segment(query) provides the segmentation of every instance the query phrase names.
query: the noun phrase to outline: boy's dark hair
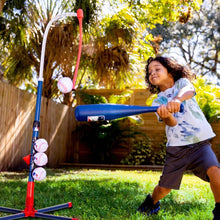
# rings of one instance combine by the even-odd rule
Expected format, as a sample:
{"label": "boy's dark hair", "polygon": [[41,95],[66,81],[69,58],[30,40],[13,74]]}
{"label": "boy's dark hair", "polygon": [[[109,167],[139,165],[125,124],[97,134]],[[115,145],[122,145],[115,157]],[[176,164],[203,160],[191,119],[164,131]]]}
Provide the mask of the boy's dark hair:
{"label": "boy's dark hair", "polygon": [[195,74],[188,68],[179,64],[174,60],[168,57],[156,56],[155,58],[151,57],[147,60],[146,71],[145,80],[151,93],[156,94],[154,93],[159,93],[160,91],[159,87],[157,86],[152,85],[149,80],[149,73],[148,68],[149,64],[153,61],[157,61],[159,62],[167,69],[168,73],[172,74],[173,78],[174,78],[174,82],[181,78],[187,78],[190,80],[195,79]]}

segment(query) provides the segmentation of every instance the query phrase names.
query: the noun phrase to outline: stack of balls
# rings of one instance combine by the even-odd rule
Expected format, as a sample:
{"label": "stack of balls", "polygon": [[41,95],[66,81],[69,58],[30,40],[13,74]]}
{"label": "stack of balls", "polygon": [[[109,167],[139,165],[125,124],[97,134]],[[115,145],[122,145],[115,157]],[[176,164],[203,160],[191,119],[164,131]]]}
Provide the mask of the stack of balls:
{"label": "stack of balls", "polygon": [[[44,152],[47,150],[48,146],[48,144],[46,140],[41,138],[42,139],[37,139],[34,144],[34,148],[36,152],[33,156],[33,160],[34,162],[37,167],[33,170],[32,175],[34,180],[40,181],[44,179],[46,176],[46,170],[42,167],[47,164],[48,160],[47,156]],[[70,77],[63,77],[61,78],[60,78],[57,84],[58,88],[59,89],[61,93],[68,93],[72,91],[73,87],[73,83]]]}
{"label": "stack of balls", "polygon": [[39,181],[43,180],[46,176],[46,170],[42,167],[46,165],[48,161],[48,157],[47,156],[44,152],[47,150],[48,146],[48,144],[46,140],[42,138],[41,139],[37,139],[34,144],[34,148],[36,152],[33,156],[33,160],[35,164],[37,167],[33,170],[32,175],[35,180]]}

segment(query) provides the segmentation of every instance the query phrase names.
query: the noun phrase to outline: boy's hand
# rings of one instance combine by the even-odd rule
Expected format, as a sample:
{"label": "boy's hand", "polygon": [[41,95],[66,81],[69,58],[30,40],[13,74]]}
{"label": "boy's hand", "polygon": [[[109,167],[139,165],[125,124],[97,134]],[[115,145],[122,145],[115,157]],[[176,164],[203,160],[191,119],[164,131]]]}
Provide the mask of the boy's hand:
{"label": "boy's hand", "polygon": [[168,109],[166,105],[162,105],[158,107],[157,112],[160,118],[163,119],[168,118],[172,115],[170,111]]}
{"label": "boy's hand", "polygon": [[169,102],[168,102],[167,106],[167,110],[171,113],[175,113],[180,111],[180,108],[181,102],[178,98],[174,98],[174,99]]}
{"label": "boy's hand", "polygon": [[160,118],[164,121],[166,125],[171,126],[175,126],[177,123],[177,121],[170,111],[168,109],[166,105],[162,105],[158,107],[157,112]]}

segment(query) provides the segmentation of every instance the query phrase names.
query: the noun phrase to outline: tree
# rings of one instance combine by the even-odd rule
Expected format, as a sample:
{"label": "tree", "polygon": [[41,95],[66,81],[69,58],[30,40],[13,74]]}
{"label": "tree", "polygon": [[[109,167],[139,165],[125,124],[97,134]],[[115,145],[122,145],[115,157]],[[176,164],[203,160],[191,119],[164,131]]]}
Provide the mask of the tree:
{"label": "tree", "polygon": [[[163,21],[168,20],[174,21],[178,20],[180,16],[183,17],[181,10],[183,3],[188,7],[192,7],[198,10],[199,1],[166,1],[161,0],[157,1],[153,0],[134,1],[130,1],[121,1],[120,10],[108,18],[104,18],[100,23],[99,36],[101,35],[101,39],[102,43],[95,41],[96,48],[101,48],[101,53],[99,57],[103,58],[103,54],[105,59],[99,60],[97,67],[94,72],[97,73],[101,73],[98,78],[101,82],[101,86],[109,86],[109,88],[122,88],[126,86],[130,88],[141,87],[145,86],[144,83],[144,67],[145,63],[142,61],[155,54],[152,45],[148,44],[153,39],[152,35],[146,34],[146,27],[154,28],[156,23],[163,23]],[[113,0],[112,3],[114,5],[117,0]],[[96,62],[96,59],[90,58]],[[111,85],[106,85],[107,82]],[[113,6],[111,10],[114,11]],[[90,81],[91,77],[89,77]]]}
{"label": "tree", "polygon": [[[29,88],[33,88],[34,79],[39,71],[41,46],[44,31],[52,16],[68,11],[75,11],[79,8],[83,8],[84,14],[83,25],[84,29],[83,46],[83,50],[77,83],[78,85],[91,84],[107,88],[119,88],[132,87],[132,84],[139,87],[144,84],[143,74],[141,62],[155,53],[148,41],[153,40],[152,36],[145,33],[146,27],[152,27],[157,23],[161,23],[165,21],[176,21],[181,15],[181,9],[183,5],[197,9],[201,0],[187,1],[179,1],[167,0],[165,4],[163,0],[127,1],[110,0],[109,10],[116,10],[115,13],[107,15],[103,12],[106,1],[99,0],[55,1],[26,0],[24,9],[18,13],[15,11],[12,15],[5,11],[1,21],[1,41],[5,47],[1,48],[3,52],[7,51],[6,59],[3,64],[5,71],[5,76],[13,85],[20,86],[23,82],[28,82]],[[78,24],[76,19],[67,18],[62,21],[57,22],[50,30],[48,37],[45,57],[43,95],[49,98],[57,98],[58,91],[56,85],[58,77],[63,76],[67,76],[72,77],[77,54],[78,42]],[[68,93],[66,102],[71,104],[72,100]]]}
{"label": "tree", "polygon": [[[2,29],[2,33],[8,33],[8,36],[1,35],[6,48],[9,53],[3,64],[5,68],[5,74],[10,83],[18,86],[26,80],[29,82],[33,83],[33,79],[39,72],[42,40],[45,29],[51,18],[65,11],[69,7],[75,7],[67,5],[68,1],[63,1],[59,4],[51,0],[45,1],[43,6],[42,1],[34,0],[36,1],[26,1],[25,2],[25,9],[24,13],[18,13],[20,14],[13,13],[10,17],[7,10],[3,20],[2,18],[2,23],[7,24],[12,24]],[[77,52],[78,47],[77,42],[77,19],[67,20],[66,18],[65,22],[59,21],[58,24],[53,27],[48,34],[45,58],[44,72],[43,76],[44,80],[43,96],[50,98],[53,98],[54,94],[57,94],[56,80],[59,75],[72,77],[72,68]],[[86,20],[88,23],[88,15]],[[15,26],[18,29],[14,30]]]}
{"label": "tree", "polygon": [[[3,49],[1,49],[6,47],[10,41],[10,32],[8,31],[6,31],[6,24],[8,27],[8,29],[11,29],[13,33],[13,37],[16,43],[16,36],[18,36],[20,31],[21,30],[14,25],[16,20],[19,21],[20,19],[20,14],[16,12],[22,12],[23,14],[24,6],[24,0],[19,0],[15,1],[11,0],[5,1],[7,0],[0,0],[0,15],[2,15],[2,11],[7,12],[5,17],[1,16],[0,19],[0,29],[1,37],[2,41],[0,41],[1,54],[0,59],[0,63],[2,63],[4,61],[8,54],[8,50]],[[0,78],[2,81],[4,74],[4,69],[1,64],[0,66],[0,70],[1,68],[0,74]],[[22,22],[20,25],[22,26]],[[13,29],[12,27],[13,25]]]}
{"label": "tree", "polygon": [[179,56],[183,57],[186,63],[197,73],[201,75],[212,76],[216,76],[216,78],[220,79],[220,74],[219,70],[220,66],[220,62],[219,58],[220,52],[220,15],[219,11],[220,9],[220,5],[219,1],[215,0],[205,0],[201,9],[197,12],[193,13],[193,17],[186,23],[178,23],[168,22],[161,24],[157,25],[156,28],[150,31],[154,36],[160,36],[164,40],[160,42],[161,47],[160,49],[160,53],[178,54]]}
{"label": "tree", "polygon": [[0,14],[2,12],[4,5],[6,1],[7,0],[0,0]]}

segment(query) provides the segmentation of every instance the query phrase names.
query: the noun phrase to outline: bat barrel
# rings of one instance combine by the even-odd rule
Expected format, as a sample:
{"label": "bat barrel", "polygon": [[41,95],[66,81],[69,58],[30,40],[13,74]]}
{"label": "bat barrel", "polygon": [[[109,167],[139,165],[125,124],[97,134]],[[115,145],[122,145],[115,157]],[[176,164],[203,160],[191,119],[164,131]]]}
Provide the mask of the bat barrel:
{"label": "bat barrel", "polygon": [[154,106],[149,107],[145,106],[126,105],[114,104],[93,104],[89,105],[80,105],[76,107],[75,112],[75,116],[78,121],[93,121],[110,120],[139,114],[147,112],[154,112],[156,111],[158,107]]}
{"label": "bat barrel", "polygon": [[[94,121],[111,120],[139,114],[150,112],[156,112],[158,108],[158,106],[140,106],[132,105],[112,104],[92,104],[88,105],[80,105],[76,107],[75,112],[75,118],[79,121]],[[184,107],[182,103],[180,107],[180,112],[184,112]]]}

